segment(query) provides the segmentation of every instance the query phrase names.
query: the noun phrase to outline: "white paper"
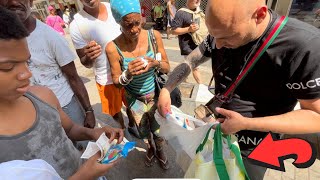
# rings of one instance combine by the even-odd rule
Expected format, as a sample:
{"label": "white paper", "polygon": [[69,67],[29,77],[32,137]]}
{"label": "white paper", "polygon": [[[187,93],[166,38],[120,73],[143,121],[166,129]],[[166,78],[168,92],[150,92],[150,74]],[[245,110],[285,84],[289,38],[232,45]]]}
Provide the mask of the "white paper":
{"label": "white paper", "polygon": [[[96,142],[89,142],[86,149],[85,150],[81,157],[81,158],[85,159],[89,159],[91,157],[99,151],[101,152],[101,155],[98,161],[101,161],[105,156],[107,152],[110,148],[112,145],[117,144],[117,140],[115,139],[110,143],[109,144],[109,139],[106,135],[105,133],[102,133]],[[124,141],[120,143],[123,144],[127,142],[130,142],[125,138],[122,140]]]}
{"label": "white paper", "polygon": [[99,151],[100,151],[99,147],[95,144],[97,143],[91,142],[89,142],[86,149],[85,150],[81,157],[81,158],[86,159],[88,159]]}

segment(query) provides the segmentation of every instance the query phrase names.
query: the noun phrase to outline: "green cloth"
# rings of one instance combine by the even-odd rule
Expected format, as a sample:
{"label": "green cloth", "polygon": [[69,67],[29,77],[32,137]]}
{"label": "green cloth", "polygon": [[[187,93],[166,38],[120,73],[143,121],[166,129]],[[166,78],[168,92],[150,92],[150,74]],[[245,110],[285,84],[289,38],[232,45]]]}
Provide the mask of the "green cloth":
{"label": "green cloth", "polygon": [[164,9],[163,6],[155,6],[154,8],[155,18],[162,18],[163,17],[163,13]]}

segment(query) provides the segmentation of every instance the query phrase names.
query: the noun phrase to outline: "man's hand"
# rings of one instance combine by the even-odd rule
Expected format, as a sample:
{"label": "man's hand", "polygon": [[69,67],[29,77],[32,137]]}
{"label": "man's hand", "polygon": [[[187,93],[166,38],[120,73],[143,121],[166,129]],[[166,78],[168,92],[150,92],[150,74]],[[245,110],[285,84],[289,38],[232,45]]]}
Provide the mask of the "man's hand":
{"label": "man's hand", "polygon": [[92,62],[96,60],[96,58],[100,56],[102,52],[101,46],[94,41],[90,41],[87,46],[84,47],[84,51],[86,58],[86,60]]}
{"label": "man's hand", "polygon": [[118,141],[117,143],[121,143],[123,140],[124,134],[123,129],[115,128],[113,128],[109,126],[105,126],[101,128],[98,128],[94,129],[94,135],[93,140],[98,140],[98,139],[102,133],[106,133],[107,137],[109,138],[109,142],[111,142],[115,139],[119,140]]}
{"label": "man's hand", "polygon": [[166,88],[162,88],[160,92],[160,94],[158,100],[158,110],[160,114],[164,117],[166,117],[166,114],[171,113],[171,102],[170,93]]}
{"label": "man's hand", "polygon": [[74,175],[69,178],[69,180],[89,179],[96,179],[101,176],[105,175],[119,160],[117,160],[114,162],[107,164],[102,164],[97,161],[100,157],[100,151],[94,155],[86,161]]}
{"label": "man's hand", "polygon": [[95,117],[93,112],[89,112],[85,114],[87,115],[86,116],[84,122],[84,127],[85,127],[93,129],[95,126],[96,122]]}
{"label": "man's hand", "polygon": [[193,23],[191,24],[190,25],[188,31],[189,32],[193,33],[197,31],[199,28],[198,24]]}
{"label": "man's hand", "polygon": [[240,114],[234,111],[227,110],[222,108],[216,108],[216,111],[220,114],[226,117],[217,119],[221,124],[221,128],[223,133],[226,134],[233,134],[239,131],[243,130],[247,130],[247,124],[248,118],[244,117]]}

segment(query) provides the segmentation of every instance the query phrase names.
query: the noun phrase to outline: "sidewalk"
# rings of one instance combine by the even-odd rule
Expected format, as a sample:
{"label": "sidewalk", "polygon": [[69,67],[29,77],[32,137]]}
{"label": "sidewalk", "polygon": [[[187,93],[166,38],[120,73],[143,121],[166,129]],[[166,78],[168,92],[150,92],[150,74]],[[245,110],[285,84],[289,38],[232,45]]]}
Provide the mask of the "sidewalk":
{"label": "sidewalk", "polygon": [[[142,141],[132,137],[126,130],[125,134],[128,140],[138,141],[138,145],[142,149],[136,150],[129,155],[127,159],[124,159],[113,168],[107,175],[108,180],[127,180],[135,178],[183,178],[183,171],[174,163],[175,157],[173,150],[165,147],[166,152],[167,150],[170,165],[170,169],[166,171],[161,169],[158,162],[154,166],[150,168],[145,167],[144,162],[146,148]],[[317,159],[313,165],[306,169],[298,169],[292,165],[293,159],[285,160],[285,166],[286,172],[282,172],[269,169],[265,175],[264,180],[316,180],[320,179],[320,161]],[[112,120],[112,118],[101,113],[101,108],[100,99],[96,88],[93,71],[82,66],[78,59],[75,63],[79,74],[84,82],[89,94],[91,102],[95,111],[96,118],[101,122],[103,122],[112,126],[116,126],[120,127],[118,123]],[[171,69],[172,71],[183,59],[180,54],[177,37],[170,40],[167,40],[163,34],[163,40],[168,57],[170,61]],[[204,82],[204,84],[208,84],[212,75],[210,62],[206,62],[205,64],[200,66],[200,72]],[[320,147],[319,144],[320,140],[318,135],[314,134],[313,135],[298,136],[303,138],[315,143],[318,151]],[[195,82],[191,74],[187,79],[187,83],[195,83]],[[66,37],[73,49],[69,34]],[[125,123],[128,123],[127,119]],[[299,137],[297,136],[291,136],[294,137]]]}

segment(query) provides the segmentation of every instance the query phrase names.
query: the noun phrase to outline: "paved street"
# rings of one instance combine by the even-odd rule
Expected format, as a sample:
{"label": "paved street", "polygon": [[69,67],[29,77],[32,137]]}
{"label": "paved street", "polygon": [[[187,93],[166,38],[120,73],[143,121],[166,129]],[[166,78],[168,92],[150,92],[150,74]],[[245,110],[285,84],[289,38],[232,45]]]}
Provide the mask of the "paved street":
{"label": "paved street", "polygon": [[[135,178],[179,178],[183,177],[183,172],[175,163],[175,155],[172,149],[164,148],[167,150],[170,164],[170,169],[165,171],[161,169],[158,162],[153,167],[147,168],[144,164],[145,152],[146,147],[141,141],[133,137],[126,131],[126,137],[130,140],[138,142],[138,146],[142,148],[139,151],[135,150],[129,154],[128,158],[124,159],[113,168],[107,175],[108,180],[127,180]],[[313,180],[320,179],[320,163],[318,159],[310,168],[304,169],[297,169],[292,164],[293,160],[289,160],[285,161],[286,172],[281,172],[272,170],[268,170],[265,176],[264,180],[294,180],[292,179],[301,180]],[[120,126],[106,115],[101,114],[101,106],[99,96],[96,89],[93,72],[92,70],[86,68],[80,64],[78,59],[76,62],[77,69],[79,74],[82,78],[89,93],[90,99],[95,111],[96,118],[101,122],[114,126]],[[166,51],[168,55],[172,69],[184,60],[180,55],[177,38],[172,38],[171,40],[163,39]],[[201,74],[205,85],[209,83],[211,76],[211,66],[209,61],[200,67]],[[319,150],[319,137],[317,135],[303,136],[311,141],[316,142],[317,150]],[[192,76],[188,76],[187,83],[193,83],[195,82]],[[67,34],[67,38],[73,48],[70,38]]]}

